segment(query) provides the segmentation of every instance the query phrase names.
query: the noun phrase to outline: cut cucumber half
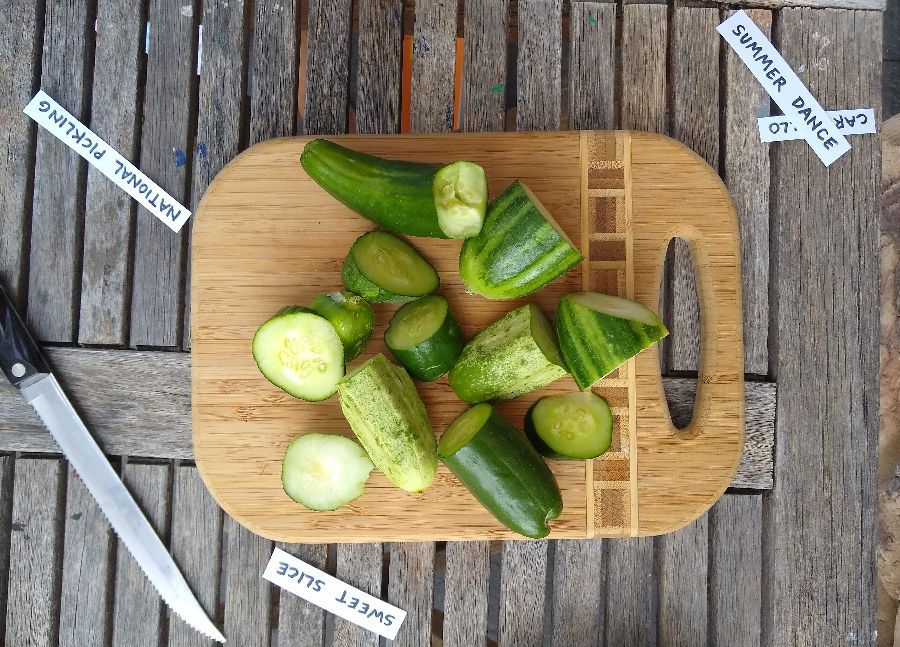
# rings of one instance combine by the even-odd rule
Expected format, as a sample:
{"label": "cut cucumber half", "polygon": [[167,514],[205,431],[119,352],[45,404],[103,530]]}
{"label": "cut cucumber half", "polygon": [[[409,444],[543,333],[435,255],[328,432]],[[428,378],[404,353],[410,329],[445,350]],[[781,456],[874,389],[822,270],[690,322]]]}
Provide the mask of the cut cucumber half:
{"label": "cut cucumber half", "polygon": [[395,357],[409,372],[411,376],[421,381],[433,381],[448,372],[458,360],[463,348],[463,341],[460,326],[452,312],[446,299],[439,295],[429,295],[404,305],[395,313],[385,334],[385,343]]}
{"label": "cut cucumber half", "polygon": [[576,292],[564,296],[559,302],[556,325],[563,357],[579,388],[585,390],[629,359],[667,335],[667,330],[656,314],[641,304],[619,297],[592,292]]}
{"label": "cut cucumber half", "polygon": [[268,380],[294,397],[311,401],[317,401],[327,399],[336,392],[338,382],[344,374],[344,352],[341,340],[331,323],[311,309],[298,306],[288,306],[277,313],[257,330],[252,343],[252,354],[261,372]]}
{"label": "cut cucumber half", "polygon": [[342,436],[311,433],[299,437],[288,446],[282,464],[282,483],[285,493],[294,501],[314,511],[332,511],[360,497],[364,491],[364,486],[374,465],[360,445],[352,440]]}
{"label": "cut cucumber half", "polygon": [[434,268],[412,246],[392,234],[382,231],[371,231],[358,238],[354,243],[345,260],[342,271],[342,279],[346,289],[361,296],[371,303],[386,302],[407,302],[435,291],[439,286],[439,277]]}
{"label": "cut cucumber half", "polygon": [[525,418],[525,434],[540,454],[552,459],[561,460],[591,459],[601,455],[609,449],[612,437],[613,419],[609,406],[604,399],[588,391],[549,396],[539,399],[528,411]]}
{"label": "cut cucumber half", "polygon": [[323,316],[333,325],[344,347],[344,363],[348,363],[357,357],[365,348],[374,329],[374,314],[368,303],[361,297],[350,292],[331,292],[317,296],[308,307]]}
{"label": "cut cucumber half", "polygon": [[441,168],[435,175],[433,186],[434,199],[439,226],[448,238],[469,238],[477,235],[481,230],[484,222],[487,204],[488,190],[485,172],[481,166],[468,162],[460,161]]}

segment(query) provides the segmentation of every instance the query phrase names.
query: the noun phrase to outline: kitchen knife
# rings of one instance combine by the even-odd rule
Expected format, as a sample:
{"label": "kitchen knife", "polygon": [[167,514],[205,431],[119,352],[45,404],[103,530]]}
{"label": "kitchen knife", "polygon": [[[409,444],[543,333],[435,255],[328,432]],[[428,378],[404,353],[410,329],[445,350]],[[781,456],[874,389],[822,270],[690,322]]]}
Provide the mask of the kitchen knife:
{"label": "kitchen knife", "polygon": [[172,558],[70,403],[32,337],[2,287],[0,287],[0,367],[11,383],[18,388],[27,401],[35,410],[108,520],[116,533],[169,607],[196,630],[219,642],[225,642],[224,637],[210,620],[190,589]]}

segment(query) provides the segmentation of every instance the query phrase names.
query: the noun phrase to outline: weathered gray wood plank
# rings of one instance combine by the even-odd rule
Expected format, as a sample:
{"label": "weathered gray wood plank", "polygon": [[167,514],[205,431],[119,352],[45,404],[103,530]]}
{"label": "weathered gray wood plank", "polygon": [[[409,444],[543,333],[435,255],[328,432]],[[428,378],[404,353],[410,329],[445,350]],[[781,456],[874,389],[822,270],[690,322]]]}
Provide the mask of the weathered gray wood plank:
{"label": "weathered gray wood plank", "polygon": [[[191,208],[188,201],[193,139],[191,109],[196,96],[197,30],[200,2],[192,0],[183,4],[151,0],[149,18],[149,46],[144,97],[140,162],[142,171],[184,206]],[[175,233],[143,207],[139,207],[136,224],[130,339],[130,346],[179,347],[182,342],[186,249],[186,230]]]}
{"label": "weathered gray wood plank", "polygon": [[530,541],[504,541],[502,545],[502,565],[500,587],[498,645],[542,645],[544,625],[544,610],[548,557],[548,540],[532,540]]}
{"label": "weathered gray wood plank", "polygon": [[[165,606],[156,590],[123,543],[119,541],[117,550],[115,596],[113,611],[112,645],[124,647],[157,647],[162,642],[164,610]],[[165,544],[168,534],[169,513],[171,500],[171,467],[167,465],[146,465],[129,463],[124,466],[123,481],[147,519]]]}
{"label": "weathered gray wood plank", "polygon": [[650,537],[641,538],[613,539],[607,541],[607,584],[615,586],[615,595],[606,595],[606,610],[605,645],[626,645],[630,647],[650,647],[656,644],[657,627],[653,595],[654,538]]}
{"label": "weathered gray wood plank", "polygon": [[361,133],[398,133],[400,124],[401,60],[403,39],[402,26],[403,0],[368,0],[359,4],[359,62],[357,87],[356,130]]}
{"label": "weathered gray wood plank", "polygon": [[11,533],[9,553],[9,583],[6,604],[6,645],[19,645],[36,646],[54,644],[58,636],[60,570],[62,551],[62,532],[66,462],[54,459],[33,459],[19,458],[15,463]]}
{"label": "weathered gray wood plank", "polygon": [[[336,578],[381,599],[383,543],[373,542],[373,543],[337,544],[337,561]],[[339,617],[334,618],[334,645],[341,647],[378,647],[379,643],[378,635]]]}
{"label": "weathered gray wood plank", "polygon": [[39,0],[9,0],[0,4],[0,24],[7,26],[0,33],[0,188],[0,212],[3,216],[0,220],[0,278],[7,293],[17,307],[24,308],[26,303],[28,247],[31,214],[36,125],[21,111],[36,92],[39,81],[39,57],[44,22],[43,3]]}
{"label": "weathered gray wood plank", "polygon": [[518,0],[518,43],[517,76],[516,127],[519,131],[556,130],[560,129],[561,107],[562,12],[562,0]]}
{"label": "weathered gray wood plank", "polygon": [[572,4],[570,9],[569,68],[569,128],[573,130],[595,129],[600,130],[610,130],[615,128],[615,69],[616,7],[614,3],[585,2]]}
{"label": "weathered gray wood plank", "polygon": [[[769,146],[760,142],[755,118],[768,115],[769,96],[731,47],[726,47],[725,66],[723,179],[731,194],[738,215],[740,230],[745,374],[766,375],[768,371],[769,289],[769,183],[763,179],[770,177]],[[772,13],[764,10],[750,10],[748,13],[768,37],[771,32]]]}
{"label": "weathered gray wood plank", "polygon": [[[876,138],[854,138],[852,150],[826,169],[803,141],[775,144],[773,150],[774,225],[778,346],[774,367],[781,389],[777,419],[775,488],[765,502],[763,538],[767,564],[785,564],[784,568],[766,568],[762,645],[846,645],[851,638],[858,645],[875,645],[875,570],[874,566],[878,416],[878,207],[880,150]],[[879,112],[882,15],[878,13],[784,9],[773,33],[788,64],[796,70],[807,65],[800,77],[824,106],[871,104]]]}
{"label": "weathered gray wood plank", "polygon": [[110,637],[109,630],[112,609],[108,605],[113,583],[113,563],[116,543],[115,534],[92,496],[69,463],[62,566],[62,587],[60,609],[59,647],[79,647],[85,645],[108,645]]}
{"label": "weathered gray wood plank", "polygon": [[[28,304],[27,318],[34,334],[44,341],[69,342],[76,340],[83,239],[86,162],[48,131],[39,128],[37,137],[32,208]],[[43,54],[41,64],[41,88],[82,123],[87,123],[90,88],[85,81],[85,73],[93,48],[93,33],[88,24],[92,11],[87,0],[67,0],[45,3]]]}
{"label": "weathered gray wood plank", "polygon": [[[174,471],[172,506],[172,528],[170,550],[172,556],[196,598],[215,625],[222,627],[222,619],[218,617],[220,573],[222,562],[222,544],[223,512],[207,489],[195,467],[180,464]],[[168,647],[212,647],[216,643],[188,625],[176,614],[168,611],[169,624]]]}
{"label": "weathered gray wood plank", "polygon": [[449,132],[453,129],[454,117],[455,68],[458,2],[439,0],[415,0],[415,12],[410,107],[410,132]]}
{"label": "weathered gray wood plank", "polygon": [[347,117],[349,70],[349,46],[351,23],[351,0],[310,0],[309,8],[304,125],[304,132],[308,134],[341,134],[347,131]]}
{"label": "weathered gray wood plank", "polygon": [[708,608],[707,583],[709,537],[708,532],[708,515],[704,515],[684,528],[657,538],[659,605],[657,615],[658,631],[657,644],[661,647],[684,647],[707,644]]}
{"label": "weathered gray wood plank", "polygon": [[739,647],[760,647],[760,611],[762,596],[762,497],[758,495],[736,495],[726,494],[710,509],[709,516],[710,550],[709,559],[709,644]]}
{"label": "weathered gray wood plank", "polygon": [[268,645],[270,640],[270,624],[272,596],[271,583],[261,578],[273,550],[273,542],[251,532],[227,516],[225,524],[227,536],[225,563],[225,614],[224,635],[230,644],[241,645]]}
{"label": "weathered gray wood plank", "polygon": [[830,8],[880,11],[884,11],[886,4],[885,0],[754,0],[749,3],[738,0],[723,0],[722,5],[748,5],[768,9],[775,9],[787,7],[808,7],[818,9],[826,9]]}
{"label": "weathered gray wood plank", "polygon": [[[13,502],[13,491],[15,458],[11,455],[0,456],[0,600],[8,600],[11,529]],[[7,608],[7,604],[0,604],[0,644],[6,644],[5,639]]]}
{"label": "weathered gray wood plank", "polygon": [[625,129],[643,130],[663,134],[667,133],[666,114],[666,67],[668,22],[667,24],[667,6],[654,4],[624,4],[623,9],[622,36],[622,72],[621,127]]}
{"label": "weathered gray wood plank", "polygon": [[[607,590],[604,550],[605,541],[601,539],[586,539],[582,540],[558,540],[555,546],[552,601],[552,647],[587,647],[600,644],[604,631],[605,619],[604,615]],[[616,596],[615,588],[617,583],[613,583],[612,598]]]}
{"label": "weathered gray wood plank", "polygon": [[435,542],[395,542],[390,545],[390,562],[388,580],[388,601],[402,609],[406,610],[408,614],[394,641],[400,647],[427,647],[431,645],[432,614],[434,587]]}
{"label": "weathered gray wood plank", "polygon": [[250,144],[277,137],[289,136],[295,133],[297,117],[298,85],[300,1],[295,0],[255,0],[254,7],[253,40],[250,55],[250,66],[252,77],[250,105]]}
{"label": "weathered gray wood plank", "polygon": [[509,0],[467,0],[464,4],[464,44],[459,123],[460,130],[472,132],[503,131],[505,126],[507,47],[507,35],[509,16]]}
{"label": "weathered gray wood plank", "polygon": [[[325,610],[281,588],[279,593],[278,640],[279,647],[322,647],[325,640]],[[279,543],[278,547],[286,552],[323,571],[326,567],[327,546],[322,544],[291,544]]]}
{"label": "weathered gray wood plank", "polygon": [[[87,176],[84,233],[84,253],[81,278],[81,293],[78,340],[82,344],[126,345],[129,320],[133,241],[137,203],[94,167],[89,165]],[[137,162],[140,112],[138,106],[146,24],[142,4],[100,0],[97,7],[96,40],[92,88],[91,129],[131,163]]]}
{"label": "weathered gray wood plank", "polygon": [[446,542],[446,565],[443,634],[443,647],[478,647],[486,644],[490,571],[490,541],[469,541],[465,542]]}

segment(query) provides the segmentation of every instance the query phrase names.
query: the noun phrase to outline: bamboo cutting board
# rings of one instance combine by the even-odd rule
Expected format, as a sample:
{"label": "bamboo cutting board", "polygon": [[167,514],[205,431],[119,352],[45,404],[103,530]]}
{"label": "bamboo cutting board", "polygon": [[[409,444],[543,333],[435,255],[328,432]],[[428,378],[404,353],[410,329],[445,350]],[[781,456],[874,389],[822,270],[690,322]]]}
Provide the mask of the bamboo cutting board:
{"label": "bamboo cutting board", "polygon": [[[673,140],[644,132],[584,132],[334,137],[345,146],[389,158],[439,162],[466,159],[485,166],[491,199],[517,178],[524,179],[574,241],[580,241],[585,262],[532,296],[509,301],[493,301],[464,293],[456,268],[461,241],[416,238],[411,241],[440,272],[441,288],[461,322],[465,339],[514,308],[533,301],[552,319],[561,294],[586,289],[630,297],[657,311],[663,261],[669,240],[677,235],[689,241],[701,308],[701,369],[693,420],[682,432],[672,427],[662,391],[657,347],[649,349],[598,383],[593,390],[608,400],[615,418],[611,450],[593,461],[549,462],[563,493],[564,511],[552,524],[552,538],[653,535],[680,528],[708,510],[730,483],[742,454],[744,430],[743,362],[738,227],[732,201],[718,177],[699,157]],[[362,497],[334,512],[310,512],[284,495],[280,482],[281,459],[288,444],[302,432],[353,434],[341,413],[337,395],[323,403],[302,403],[273,386],[258,372],[249,347],[256,328],[284,305],[306,305],[319,293],[341,289],[340,265],[354,239],[376,226],[343,207],[307,177],[298,160],[307,138],[288,138],[257,144],[230,163],[212,182],[194,217],[192,244],[192,414],[195,457],[200,473],[215,498],[230,515],[254,532],[278,541],[340,542],[519,538],[496,521],[442,465],[432,486],[419,494],[404,493],[375,469]],[[451,391],[445,378],[418,386],[437,434],[467,407]],[[528,407],[541,396],[578,389],[569,376],[525,397],[496,406],[520,430]],[[397,305],[375,304],[376,328],[368,349],[350,368],[381,351],[392,360],[382,336]]]}

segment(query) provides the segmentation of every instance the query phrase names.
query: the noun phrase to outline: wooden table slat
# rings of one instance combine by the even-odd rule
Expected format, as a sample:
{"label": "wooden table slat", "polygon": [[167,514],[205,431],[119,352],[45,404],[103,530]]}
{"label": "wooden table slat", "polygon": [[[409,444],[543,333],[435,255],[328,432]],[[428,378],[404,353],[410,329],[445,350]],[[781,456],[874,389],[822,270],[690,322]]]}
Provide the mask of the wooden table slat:
{"label": "wooden table slat", "polygon": [[431,643],[434,588],[435,542],[397,542],[390,545],[390,560],[388,580],[388,602],[407,611],[407,616],[394,641],[396,647],[429,647]]}
{"label": "wooden table slat", "polygon": [[[0,600],[7,601],[8,597],[10,556],[11,529],[13,505],[13,492],[15,461],[14,456],[0,456]],[[8,604],[0,604],[0,643],[5,645],[6,621],[8,610]]]}
{"label": "wooden table slat", "polygon": [[[606,539],[574,539],[570,540],[558,540],[555,544],[552,597],[552,647],[593,647],[604,634],[605,608],[607,594],[605,546]],[[617,597],[615,591],[611,597]]]}
{"label": "wooden table slat", "polygon": [[569,64],[568,70],[569,82],[569,128],[573,130],[610,130],[615,128],[615,75],[616,3],[584,2],[571,5],[570,9]]}
{"label": "wooden table slat", "polygon": [[666,64],[668,27],[666,6],[655,4],[627,4],[623,6],[622,35],[621,129],[641,130],[663,134],[667,134],[666,113]]}
{"label": "wooden table slat", "polygon": [[522,131],[549,130],[559,130],[561,115],[562,18],[562,0],[518,0],[518,44],[516,87],[517,92],[516,107],[516,129]]}
{"label": "wooden table slat", "polygon": [[309,0],[308,37],[306,60],[306,81],[304,119],[304,132],[308,134],[339,134],[347,132],[347,114],[350,52],[349,47],[351,23],[351,0]]}
{"label": "wooden table slat", "polygon": [[[277,629],[279,647],[321,647],[325,644],[326,612],[321,608],[284,589],[279,590],[279,609]],[[326,571],[327,546],[323,544],[295,544],[277,543],[278,548],[322,571]]]}
{"label": "wooden table slat", "polygon": [[403,40],[403,0],[371,0],[359,4],[359,34],[358,38],[359,54],[357,82],[356,132],[375,134],[400,132],[401,60]]}
{"label": "wooden table slat", "polygon": [[269,645],[270,619],[272,611],[272,585],[262,575],[273,551],[273,542],[251,532],[226,515],[225,523],[226,543],[223,570],[225,581],[224,635],[229,644],[240,645]]}
{"label": "wooden table slat", "polygon": [[446,564],[443,633],[443,647],[485,647],[488,617],[488,598],[490,579],[490,541],[467,541],[465,542],[446,542]]}
{"label": "wooden table slat", "polygon": [[605,623],[605,645],[627,645],[635,647],[651,647],[655,645],[657,629],[654,600],[652,594],[654,582],[654,537],[643,537],[611,540],[607,541],[607,585],[614,584],[615,595],[606,595]]}
{"label": "wooden table slat", "polygon": [[507,51],[507,35],[509,16],[509,0],[467,0],[464,4],[464,32],[466,36],[463,47],[463,67],[460,94],[459,127],[461,131],[476,132],[504,131],[505,126]]}
{"label": "wooden table slat", "polygon": [[453,129],[455,108],[454,102],[457,37],[457,3],[440,0],[415,0],[415,17],[413,37],[410,108],[410,132],[449,132]]}
{"label": "wooden table slat", "polygon": [[[382,598],[382,574],[383,544],[378,542],[346,544],[348,543],[337,544],[337,567],[335,577],[344,582],[378,598]],[[379,647],[379,635],[335,615],[334,622],[334,636],[333,643],[342,647]]]}
{"label": "wooden table slat", "polygon": [[658,603],[657,621],[658,625],[657,646],[662,647],[688,647],[707,644],[708,610],[707,581],[709,540],[708,533],[708,514],[704,514],[694,522],[675,532],[660,536],[656,540],[657,555]]}
{"label": "wooden table slat", "polygon": [[250,112],[250,145],[273,138],[293,135],[296,131],[299,77],[299,53],[300,45],[299,30],[301,1],[295,0],[254,0],[254,11],[252,50],[250,54],[251,83]]}
{"label": "wooden table slat", "polygon": [[548,592],[546,585],[548,562],[548,540],[530,540],[526,541],[504,541],[502,545],[502,561],[500,585],[498,645],[533,645],[542,644],[544,632],[545,599]]}

